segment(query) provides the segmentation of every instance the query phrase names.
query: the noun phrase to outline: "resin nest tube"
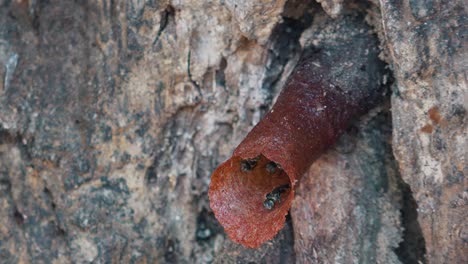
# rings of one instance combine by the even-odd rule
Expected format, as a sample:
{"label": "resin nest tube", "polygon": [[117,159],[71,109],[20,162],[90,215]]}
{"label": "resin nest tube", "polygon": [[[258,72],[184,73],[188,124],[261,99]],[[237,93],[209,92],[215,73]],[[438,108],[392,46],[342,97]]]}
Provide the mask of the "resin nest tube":
{"label": "resin nest tube", "polygon": [[209,190],[210,205],[217,219],[221,223],[230,239],[245,246],[255,248],[275,236],[284,225],[286,216],[294,198],[294,188],[301,177],[315,160],[330,146],[334,143],[342,132],[347,128],[351,121],[374,106],[382,96],[382,86],[380,80],[384,70],[383,64],[378,58],[377,44],[375,36],[357,31],[358,39],[353,38],[344,43],[321,41],[322,47],[311,49],[304,54],[289,78],[273,107],[253,129],[235,150],[231,158],[220,165],[212,175]]}

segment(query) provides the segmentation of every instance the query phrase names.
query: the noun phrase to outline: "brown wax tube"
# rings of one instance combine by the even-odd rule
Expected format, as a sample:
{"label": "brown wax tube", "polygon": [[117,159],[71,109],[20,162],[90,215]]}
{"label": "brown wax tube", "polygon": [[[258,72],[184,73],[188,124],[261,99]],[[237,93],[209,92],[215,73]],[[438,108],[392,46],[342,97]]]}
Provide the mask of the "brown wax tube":
{"label": "brown wax tube", "polygon": [[253,129],[234,151],[232,157],[219,166],[213,173],[209,190],[210,205],[217,219],[221,223],[230,239],[247,247],[257,247],[274,236],[283,226],[294,196],[294,188],[301,177],[315,160],[330,146],[334,143],[343,131],[347,128],[351,121],[374,106],[382,94],[383,85],[379,81],[383,73],[383,64],[378,58],[377,42],[374,36],[357,30],[353,37],[344,38],[341,43],[336,41],[323,41],[321,46],[311,49],[305,53],[292,73],[273,107]]}

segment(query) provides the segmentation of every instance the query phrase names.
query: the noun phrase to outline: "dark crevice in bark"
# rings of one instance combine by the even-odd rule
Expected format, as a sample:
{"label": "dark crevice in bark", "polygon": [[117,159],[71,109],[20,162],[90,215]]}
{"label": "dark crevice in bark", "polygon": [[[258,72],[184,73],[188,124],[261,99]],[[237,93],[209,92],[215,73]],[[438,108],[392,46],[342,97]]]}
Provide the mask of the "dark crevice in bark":
{"label": "dark crevice in bark", "polygon": [[4,129],[3,130],[0,123],[0,145],[3,144],[7,144],[16,145],[20,151],[21,156],[25,159],[22,160],[27,161],[27,165],[34,166],[31,162],[32,158],[30,147],[34,142],[34,137],[29,136],[25,135],[20,132],[16,131],[11,131]]}
{"label": "dark crevice in bark", "polygon": [[403,238],[395,252],[398,256],[400,261],[405,264],[420,263],[427,263],[425,256],[426,254],[426,249],[425,240],[422,233],[421,227],[418,220],[417,204],[409,185],[401,181],[400,186],[402,193],[401,223],[404,229],[403,234]]}
{"label": "dark crevice in bark", "polygon": [[9,194],[11,191],[11,182],[7,179],[0,179],[0,191],[2,192],[2,196],[4,194]]}
{"label": "dark crevice in bark", "polygon": [[198,102],[202,97],[203,99],[203,95],[199,84],[193,79],[190,68],[191,62],[191,50],[188,51],[187,66],[187,74],[191,83],[193,84],[197,91],[199,95],[200,96],[195,97],[195,100]]}
{"label": "dark crevice in bark", "polygon": [[9,131],[5,129],[2,129],[1,124],[0,125],[0,144],[13,144],[17,142],[18,141],[18,137]]}
{"label": "dark crevice in bark", "polygon": [[[54,197],[52,193],[48,187],[44,187],[44,188],[43,192],[45,197],[44,196],[45,201],[49,204],[52,212],[55,218],[53,222],[56,228],[55,233],[57,236],[62,237],[67,235],[67,233],[59,216],[56,203]],[[46,181],[44,181],[44,185],[46,186],[47,185]]]}
{"label": "dark crevice in bark", "polygon": [[225,91],[227,91],[226,84],[226,80],[225,71],[227,67],[227,62],[226,58],[223,57],[220,62],[219,68],[215,71],[215,77],[216,83],[222,87]]}
{"label": "dark crevice in bark", "polygon": [[152,165],[146,169],[145,177],[146,185],[151,186],[155,185],[157,181],[158,176],[157,178],[156,170],[154,165]]}
{"label": "dark crevice in bark", "polygon": [[196,241],[200,244],[213,242],[216,234],[224,232],[222,228],[218,221],[214,218],[214,214],[206,209],[202,209],[198,215],[197,220],[197,225],[195,237]]}
{"label": "dark crevice in bark", "polygon": [[16,207],[13,212],[13,218],[18,226],[22,226],[24,224],[24,220],[25,220],[24,216]]}
{"label": "dark crevice in bark", "polygon": [[50,205],[53,210],[55,211],[56,207],[56,205],[54,201],[53,196],[50,190],[46,187],[45,186],[43,191],[45,195],[45,198]]}
{"label": "dark crevice in bark", "polygon": [[287,262],[292,261],[296,262],[296,257],[294,247],[294,228],[292,218],[290,213],[289,212],[286,216],[286,221],[284,231],[283,229],[284,238],[285,239],[281,240],[281,244],[279,248],[280,252],[279,260],[278,263],[289,263]]}
{"label": "dark crevice in bark", "polygon": [[167,238],[164,244],[164,260],[168,262],[166,263],[179,263],[180,248],[179,241],[176,239]]}
{"label": "dark crevice in bark", "polygon": [[175,8],[170,5],[168,5],[161,15],[160,27],[156,36],[154,40],[152,45],[153,47],[156,46],[159,40],[162,33],[165,29],[169,22],[170,18],[174,16],[175,14]]}
{"label": "dark crevice in bark", "polygon": [[[267,75],[264,80],[261,88],[269,92],[269,98],[266,99],[266,104],[271,105],[273,98],[273,89],[281,79],[285,67],[288,62],[297,58],[301,51],[301,47],[299,40],[303,31],[309,27],[312,23],[313,15],[307,11],[296,17],[298,3],[294,0],[289,0],[285,5],[285,6],[282,16],[283,23],[279,24],[274,28],[269,41],[269,60],[266,66],[268,70]],[[265,114],[269,107],[264,105],[264,110],[261,114]],[[307,6],[311,8],[317,3],[312,3]]]}

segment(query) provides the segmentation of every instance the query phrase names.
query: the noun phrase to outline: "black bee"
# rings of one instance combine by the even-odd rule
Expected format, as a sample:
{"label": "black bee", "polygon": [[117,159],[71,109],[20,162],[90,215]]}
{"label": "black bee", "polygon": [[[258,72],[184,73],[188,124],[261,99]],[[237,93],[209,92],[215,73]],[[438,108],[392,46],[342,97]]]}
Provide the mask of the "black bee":
{"label": "black bee", "polygon": [[264,200],[263,205],[266,209],[271,210],[272,210],[275,204],[280,201],[281,195],[281,193],[284,193],[288,188],[289,190],[290,186],[289,184],[284,184],[286,185],[282,185],[276,188],[272,191],[266,195],[266,199]]}
{"label": "black bee", "polygon": [[274,162],[268,162],[266,165],[266,169],[270,174],[274,174],[278,168],[279,169],[280,169],[278,164],[277,164]]}
{"label": "black bee", "polygon": [[243,172],[247,172],[253,170],[257,164],[257,163],[260,158],[261,157],[256,157],[256,158],[244,160],[242,160],[240,165],[241,167],[241,171]]}

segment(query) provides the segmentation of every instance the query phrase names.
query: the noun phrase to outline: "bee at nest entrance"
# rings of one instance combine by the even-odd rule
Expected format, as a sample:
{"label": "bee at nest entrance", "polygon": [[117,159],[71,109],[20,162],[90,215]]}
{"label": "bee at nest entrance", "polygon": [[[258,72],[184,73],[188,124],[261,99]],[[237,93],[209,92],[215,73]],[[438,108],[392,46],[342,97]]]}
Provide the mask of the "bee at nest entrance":
{"label": "bee at nest entrance", "polygon": [[280,165],[268,159],[262,155],[248,159],[244,159],[240,161],[240,171],[249,178],[248,183],[255,185],[259,195],[261,195],[261,206],[270,211],[278,207],[281,202],[283,197],[286,197],[290,189],[289,178]]}
{"label": "bee at nest entrance", "polygon": [[290,185],[289,184],[285,184],[276,188],[265,196],[265,201],[264,199],[263,205],[265,209],[271,210],[274,208],[275,204],[279,203],[281,200],[281,195],[290,189]]}

